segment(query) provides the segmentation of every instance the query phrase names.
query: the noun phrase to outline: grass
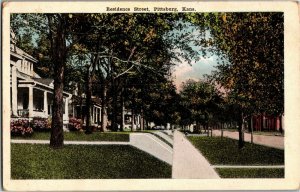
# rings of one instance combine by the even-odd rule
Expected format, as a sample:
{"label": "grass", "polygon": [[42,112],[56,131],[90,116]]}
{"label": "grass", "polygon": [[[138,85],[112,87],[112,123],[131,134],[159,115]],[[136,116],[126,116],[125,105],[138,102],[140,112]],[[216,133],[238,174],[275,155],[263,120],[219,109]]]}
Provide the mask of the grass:
{"label": "grass", "polygon": [[224,178],[284,178],[284,169],[282,168],[216,168],[216,170],[221,177]]}
{"label": "grass", "polygon": [[195,147],[199,149],[204,156],[208,159],[211,164],[216,165],[284,165],[284,150],[276,149],[259,145],[249,143],[245,143],[244,148],[238,150],[238,141],[233,139],[217,137],[203,137],[189,136],[188,138]]}
{"label": "grass", "polygon": [[[254,135],[258,135],[273,136],[279,136],[283,137],[285,135],[283,134],[282,134],[278,131],[254,131],[253,133]],[[252,133],[248,132],[246,132],[250,134]]]}
{"label": "grass", "polygon": [[[119,141],[128,142],[129,140],[129,132],[104,132],[106,133],[100,132],[94,132],[91,134],[86,134],[83,132],[64,132],[64,140],[69,141],[75,141],[73,140],[82,141]],[[10,138],[15,139],[19,139],[38,140],[49,140],[50,138],[50,132],[34,132],[34,134],[30,137],[20,137],[22,136],[14,137],[13,136]]]}
{"label": "grass", "polygon": [[107,179],[116,178],[120,179],[125,178],[171,178],[171,166],[142,151],[130,146],[120,145],[107,146],[107,145],[94,146],[88,145],[65,145],[64,148],[58,150],[54,150],[48,147],[48,145],[34,144],[11,144],[11,171],[12,179]]}

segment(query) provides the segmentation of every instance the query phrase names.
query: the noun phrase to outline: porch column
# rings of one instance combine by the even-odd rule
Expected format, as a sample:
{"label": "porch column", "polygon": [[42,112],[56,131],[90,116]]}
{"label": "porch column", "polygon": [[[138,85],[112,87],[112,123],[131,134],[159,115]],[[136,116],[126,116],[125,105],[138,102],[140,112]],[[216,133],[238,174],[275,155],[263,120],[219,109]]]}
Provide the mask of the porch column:
{"label": "porch column", "polygon": [[21,67],[21,71],[24,72],[25,60],[25,58],[22,59]]}
{"label": "porch column", "polygon": [[12,113],[15,117],[16,116],[18,115],[17,102],[17,96],[18,92],[17,87],[17,83],[16,68],[15,66],[12,66],[12,75],[11,80],[12,90],[11,95],[12,93],[11,97],[12,101]]}
{"label": "porch column", "polygon": [[71,107],[72,105],[72,117],[74,117],[72,118],[77,117],[77,113],[75,117],[75,108],[75,107],[73,103],[73,101]]}
{"label": "porch column", "polygon": [[125,127],[125,107],[123,104],[122,109],[122,125],[124,129]]}
{"label": "porch column", "polygon": [[95,123],[94,122],[94,106],[91,106],[90,112],[90,116],[91,124]]}
{"label": "porch column", "polygon": [[44,91],[44,107],[43,107],[46,118],[48,115],[47,116],[48,113],[48,102],[47,95],[47,91]]}
{"label": "porch column", "polygon": [[29,100],[28,103],[29,117],[33,117],[33,87],[31,86],[27,87],[29,88],[29,98],[28,96]]}
{"label": "porch column", "polygon": [[65,113],[66,119],[67,121],[69,116],[68,115],[69,110],[68,109],[68,104],[69,100],[66,96],[65,101]]}
{"label": "porch column", "polygon": [[93,111],[94,109],[93,118],[95,125],[96,123],[96,109],[98,108],[94,107]]}
{"label": "porch column", "polygon": [[101,106],[99,109],[99,123],[102,122],[101,115]]}
{"label": "porch column", "polygon": [[95,105],[94,110],[94,116],[93,114],[94,118],[94,122],[96,125],[97,120],[96,117],[97,111],[97,107]]}
{"label": "porch column", "polygon": [[98,119],[99,115],[99,108],[97,106],[96,110],[97,114],[96,115],[96,119],[98,125],[99,123],[99,117]]}
{"label": "porch column", "polygon": [[137,128],[140,128],[140,115],[139,113],[136,117],[137,120],[136,121]]}

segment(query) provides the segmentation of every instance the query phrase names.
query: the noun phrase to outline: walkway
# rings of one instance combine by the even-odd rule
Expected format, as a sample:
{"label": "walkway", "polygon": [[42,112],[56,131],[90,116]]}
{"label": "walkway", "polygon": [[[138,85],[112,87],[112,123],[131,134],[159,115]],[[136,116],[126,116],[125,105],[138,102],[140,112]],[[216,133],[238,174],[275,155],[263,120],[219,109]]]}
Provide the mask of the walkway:
{"label": "walkway", "polygon": [[286,166],[282,165],[248,165],[250,166],[244,165],[213,165],[214,168],[252,168],[250,169],[257,168],[269,168],[267,169],[272,168],[283,168]]}
{"label": "walkway", "polygon": [[[274,136],[258,135],[254,134],[253,137],[253,142],[256,144],[262,145],[266,146],[280,149],[284,149],[284,137],[280,136]],[[238,140],[239,136],[237,131],[223,131],[224,138],[225,137],[226,137]],[[245,139],[245,141],[250,142],[251,142],[251,134],[249,133],[244,133]],[[221,130],[213,130],[213,135],[216,136],[221,136]]]}
{"label": "walkway", "polygon": [[[64,144],[67,145],[128,145],[131,143],[127,142],[115,142],[97,141],[64,141]],[[18,140],[11,140],[11,143],[19,143],[36,144],[50,144],[50,141],[48,140],[22,140],[16,139]]]}
{"label": "walkway", "polygon": [[220,178],[216,172],[203,155],[187,140],[183,134],[178,131],[174,131],[174,143],[173,150],[174,148],[173,161],[172,174],[172,178],[179,179],[216,179]]}
{"label": "walkway", "polygon": [[172,145],[173,145],[173,139],[172,138],[161,131],[156,131],[152,133],[155,134],[161,137],[166,140],[166,141]]}
{"label": "walkway", "polygon": [[172,159],[173,153],[173,149],[168,145],[164,142],[155,136],[149,133],[131,133],[130,136],[130,144],[135,147],[148,153],[163,161],[164,161],[169,164],[172,165],[173,161]]}

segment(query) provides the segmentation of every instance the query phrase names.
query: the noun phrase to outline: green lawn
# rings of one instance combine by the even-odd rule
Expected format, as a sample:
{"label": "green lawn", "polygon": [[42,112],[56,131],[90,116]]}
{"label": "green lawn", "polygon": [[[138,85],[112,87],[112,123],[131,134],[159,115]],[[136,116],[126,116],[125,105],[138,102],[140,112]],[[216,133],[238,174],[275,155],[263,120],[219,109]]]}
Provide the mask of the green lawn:
{"label": "green lawn", "polygon": [[239,168],[216,168],[216,170],[221,177],[224,178],[284,178],[284,169],[282,168]]}
{"label": "green lawn", "polygon": [[[91,134],[86,134],[83,132],[64,132],[64,140],[69,141],[67,140],[74,141],[72,140],[85,141],[121,141],[128,142],[129,140],[129,132],[104,132],[106,133],[100,132],[94,132]],[[32,136],[28,137],[23,137],[17,136],[19,137],[12,136],[12,139],[23,139],[42,140],[49,140],[50,138],[50,132],[34,132]]]}
{"label": "green lawn", "polygon": [[166,163],[161,161],[150,155],[133,147],[125,145],[102,145],[98,146],[84,145],[65,145],[63,149],[55,150],[48,147],[48,145],[34,144],[11,144],[11,171],[12,179],[85,179],[134,178],[171,178],[171,166]]}
{"label": "green lawn", "polygon": [[195,147],[199,149],[204,156],[208,159],[211,164],[216,165],[284,165],[284,150],[276,149],[259,145],[254,144],[246,143],[244,148],[239,150],[238,147],[238,141],[233,139],[217,137],[203,137],[189,136],[188,138]]}

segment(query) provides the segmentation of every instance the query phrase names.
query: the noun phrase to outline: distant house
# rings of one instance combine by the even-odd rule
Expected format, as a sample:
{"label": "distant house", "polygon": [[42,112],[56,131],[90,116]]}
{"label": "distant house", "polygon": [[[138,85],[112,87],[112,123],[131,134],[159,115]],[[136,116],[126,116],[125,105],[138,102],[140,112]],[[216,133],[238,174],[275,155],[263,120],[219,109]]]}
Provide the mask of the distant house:
{"label": "distant house", "polygon": [[[280,118],[279,116],[263,115],[255,115],[252,117],[253,125],[253,130],[256,131],[280,131]],[[283,131],[284,129],[284,116],[281,117],[282,123],[281,122]]]}
{"label": "distant house", "polygon": [[[82,117],[84,121],[83,122],[85,123],[86,99],[84,94],[80,96],[79,97],[76,91],[74,91],[71,99],[69,103],[69,117],[77,118],[78,119],[82,119]],[[91,125],[96,126],[102,125],[101,124],[101,101],[98,97],[92,96],[91,101],[91,108],[90,106],[91,112],[91,117],[90,119]]]}
{"label": "distant house", "polygon": [[[34,66],[38,61],[34,58],[15,45],[14,38],[11,38],[10,53],[10,79],[11,115],[14,117],[29,117],[27,118],[40,117],[46,118],[52,115],[52,106],[53,90],[54,88],[53,83],[53,79],[45,78],[41,78],[34,70]],[[68,113],[68,104],[71,97],[71,94],[64,92],[63,95],[64,106],[63,107],[64,114],[63,115],[64,124],[67,124],[69,116]]]}

